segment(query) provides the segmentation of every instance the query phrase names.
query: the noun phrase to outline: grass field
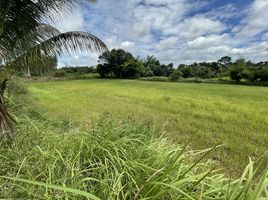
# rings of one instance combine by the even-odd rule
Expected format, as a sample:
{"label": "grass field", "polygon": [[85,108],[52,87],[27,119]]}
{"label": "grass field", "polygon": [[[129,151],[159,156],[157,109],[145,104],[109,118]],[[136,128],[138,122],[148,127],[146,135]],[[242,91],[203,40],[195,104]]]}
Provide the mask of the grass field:
{"label": "grass field", "polygon": [[[213,155],[213,160],[232,174],[234,174],[245,167],[248,162],[248,156],[254,159],[258,158],[268,150],[268,88],[264,87],[224,85],[157,82],[138,81],[126,80],[81,80],[77,81],[42,82],[30,84],[30,96],[34,98],[35,106],[40,110],[47,113],[52,117],[63,119],[69,119],[80,124],[90,126],[95,123],[104,112],[108,112],[116,118],[125,119],[129,117],[143,121],[150,121],[160,130],[160,134],[165,133],[173,142],[184,144],[189,142],[193,149],[200,149],[210,147],[219,144],[225,144],[225,146],[217,150]],[[267,154],[262,160],[267,164]]]}

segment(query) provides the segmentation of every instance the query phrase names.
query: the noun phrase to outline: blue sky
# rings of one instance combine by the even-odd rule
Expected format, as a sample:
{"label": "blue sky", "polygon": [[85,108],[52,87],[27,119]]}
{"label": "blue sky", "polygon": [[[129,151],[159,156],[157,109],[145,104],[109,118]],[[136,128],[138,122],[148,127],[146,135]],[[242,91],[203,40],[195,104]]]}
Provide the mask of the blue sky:
{"label": "blue sky", "polygon": [[[268,0],[161,0],[98,0],[96,4],[88,3],[82,3],[79,7],[75,8],[71,14],[64,16],[63,20],[54,23],[54,25],[63,32],[72,30],[79,31],[87,31],[96,35],[106,43],[109,49],[118,48],[122,48],[129,51],[135,55],[143,58],[149,55],[154,55],[163,63],[173,63],[177,65],[181,63],[189,63],[203,61],[215,61],[226,55],[231,56],[235,59],[241,57],[255,61],[268,60]],[[83,52],[80,54],[62,57],[58,66],[71,65],[96,65],[98,54]]]}

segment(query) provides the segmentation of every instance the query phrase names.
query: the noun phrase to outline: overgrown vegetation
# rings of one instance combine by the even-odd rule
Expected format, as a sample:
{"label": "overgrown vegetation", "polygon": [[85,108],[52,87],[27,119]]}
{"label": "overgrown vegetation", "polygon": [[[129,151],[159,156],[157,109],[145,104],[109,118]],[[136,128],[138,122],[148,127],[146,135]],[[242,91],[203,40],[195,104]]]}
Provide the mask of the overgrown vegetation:
{"label": "overgrown vegetation", "polygon": [[97,125],[90,129],[79,129],[66,122],[48,120],[37,112],[19,105],[12,105],[18,124],[17,137],[10,141],[1,140],[0,151],[0,198],[7,199],[15,198],[36,199],[167,199],[211,199],[246,200],[265,199],[268,195],[267,187],[268,181],[268,170],[263,171],[262,175],[258,177],[251,161],[240,179],[230,179],[218,172],[210,169],[210,162],[203,163],[202,159],[209,153],[214,154],[214,148],[202,151],[194,151],[171,144],[164,136],[160,138],[155,136],[155,131],[150,124],[141,124],[132,120],[118,122],[106,114],[99,121]]}
{"label": "overgrown vegetation", "polygon": [[155,82],[132,80],[95,80],[85,80],[35,83],[30,84],[30,93],[27,98],[33,99],[36,107],[43,112],[49,112],[51,116],[60,119],[71,120],[80,125],[89,127],[94,126],[96,122],[102,113],[107,111],[113,115],[116,119],[123,120],[129,118],[133,118],[139,121],[150,121],[156,125],[162,132],[166,132],[166,136],[176,143],[182,145],[190,142],[190,146],[201,149],[208,148],[220,144],[227,144],[211,157],[217,165],[224,168],[226,172],[234,176],[240,175],[241,170],[247,165],[249,155],[255,161],[263,161],[261,169],[265,168],[268,160],[267,147],[268,139],[267,135],[268,127],[267,119],[268,105],[268,88],[264,87],[242,86],[211,84],[199,84],[160,82]]}

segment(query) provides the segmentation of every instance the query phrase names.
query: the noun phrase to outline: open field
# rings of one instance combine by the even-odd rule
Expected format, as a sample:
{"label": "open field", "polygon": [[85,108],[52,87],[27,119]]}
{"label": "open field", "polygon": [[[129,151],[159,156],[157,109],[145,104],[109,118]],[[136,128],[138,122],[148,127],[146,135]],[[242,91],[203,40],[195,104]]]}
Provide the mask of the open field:
{"label": "open field", "polygon": [[[34,98],[35,105],[40,110],[61,119],[70,119],[80,124],[90,126],[95,123],[102,113],[107,112],[120,119],[124,119],[128,117],[137,119],[143,121],[151,121],[161,132],[166,132],[167,136],[175,142],[183,144],[190,142],[190,145],[195,149],[211,147],[218,144],[226,144],[213,155],[214,160],[232,174],[244,168],[248,162],[248,157],[257,158],[268,150],[268,88],[262,87],[203,84],[173,83],[136,81],[127,80],[82,80],[78,81],[69,81],[30,83],[31,97]],[[267,156],[263,156],[263,160],[267,162]]]}

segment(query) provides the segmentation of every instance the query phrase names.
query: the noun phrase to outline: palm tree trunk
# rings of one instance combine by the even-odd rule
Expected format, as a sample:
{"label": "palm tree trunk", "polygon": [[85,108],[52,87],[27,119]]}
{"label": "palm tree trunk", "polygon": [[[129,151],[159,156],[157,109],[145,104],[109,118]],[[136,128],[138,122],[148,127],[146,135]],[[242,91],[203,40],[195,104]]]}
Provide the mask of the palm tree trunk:
{"label": "palm tree trunk", "polygon": [[5,106],[4,99],[4,93],[7,83],[8,80],[6,79],[1,83],[0,88],[0,136],[8,137],[9,139],[12,135],[13,131],[13,122],[15,122],[15,121],[10,115],[7,110]]}

